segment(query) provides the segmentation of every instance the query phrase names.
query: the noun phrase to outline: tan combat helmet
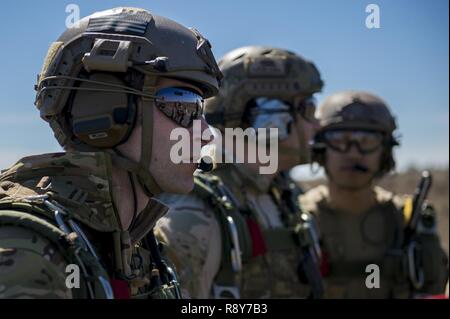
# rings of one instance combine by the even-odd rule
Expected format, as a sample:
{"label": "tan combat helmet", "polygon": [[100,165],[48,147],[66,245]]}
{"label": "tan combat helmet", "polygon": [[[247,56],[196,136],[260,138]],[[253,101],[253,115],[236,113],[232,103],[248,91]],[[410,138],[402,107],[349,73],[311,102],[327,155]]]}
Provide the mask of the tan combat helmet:
{"label": "tan combat helmet", "polygon": [[370,93],[354,91],[345,91],[331,95],[323,102],[318,111],[320,123],[321,131],[325,130],[341,128],[373,130],[382,132],[388,135],[392,135],[396,127],[395,119],[392,115],[387,104],[380,98]]}
{"label": "tan combat helmet", "polygon": [[[162,76],[179,79],[193,83],[203,90],[205,98],[213,96],[217,93],[221,74],[211,50],[211,44],[196,30],[187,28],[169,19],[155,15],[143,9],[121,7],[95,13],[82,19],[74,27],[67,29],[49,49],[36,86],[36,105],[43,119],[49,123],[59,143],[65,148],[83,151],[106,151],[110,153],[115,164],[135,174],[143,187],[149,193],[156,193],[161,190],[148,169],[151,160],[153,127],[152,110],[155,105],[155,86],[157,78]],[[139,162],[131,161],[113,149],[127,140],[136,122],[136,107],[138,99],[142,100],[143,119],[142,124],[142,154]]]}
{"label": "tan combat helmet", "polygon": [[379,175],[383,175],[391,170],[395,167],[395,161],[392,155],[392,148],[400,144],[393,134],[397,127],[395,117],[392,115],[387,103],[380,98],[370,93],[361,91],[343,91],[334,94],[326,98],[319,108],[318,113],[318,118],[320,122],[320,130],[316,135],[314,143],[312,147],[313,155],[313,159],[323,166],[324,162],[324,145],[321,141],[324,132],[328,130],[341,129],[371,130],[383,133],[384,137],[384,152],[382,160],[382,167],[380,168]]}
{"label": "tan combat helmet", "polygon": [[309,96],[321,91],[323,84],[319,72],[313,63],[294,53],[287,50],[269,47],[257,46],[248,46],[233,50],[225,55],[219,62],[219,66],[224,76],[219,94],[205,102],[205,115],[209,123],[219,128],[230,127],[238,127],[242,125],[242,120],[247,102],[253,98],[262,97],[276,98],[291,101],[297,98]]}
{"label": "tan combat helmet", "polygon": [[[319,71],[313,63],[294,53],[287,50],[277,48],[260,46],[248,46],[236,49],[226,54],[219,62],[219,66],[224,76],[219,94],[212,98],[206,100],[205,107],[205,116],[208,123],[222,130],[226,127],[234,128],[243,126],[244,114],[246,110],[247,103],[254,98],[262,97],[279,99],[293,104],[322,90],[323,84]],[[296,150],[278,149],[282,152],[289,152],[301,157],[299,162],[304,163],[308,161],[307,155],[309,151],[305,143],[302,143],[300,152]]]}

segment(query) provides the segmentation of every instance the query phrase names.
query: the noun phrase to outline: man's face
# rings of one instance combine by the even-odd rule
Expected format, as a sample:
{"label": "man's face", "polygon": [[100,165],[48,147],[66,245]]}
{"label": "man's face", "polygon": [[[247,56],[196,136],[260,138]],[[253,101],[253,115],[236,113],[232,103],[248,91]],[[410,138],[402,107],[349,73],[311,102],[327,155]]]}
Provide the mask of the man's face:
{"label": "man's face", "polygon": [[286,170],[298,165],[306,163],[310,157],[309,143],[319,128],[318,122],[314,114],[315,112],[315,107],[309,106],[308,115],[303,112],[294,112],[295,120],[291,125],[291,128],[289,134],[286,139],[281,140],[279,143],[279,166],[280,170]]}
{"label": "man's face", "polygon": [[[259,97],[250,101],[249,118],[249,125],[256,130],[278,129],[278,137],[271,137],[270,144],[272,148],[273,139],[277,138],[277,153],[272,155],[277,156],[276,172],[289,169],[297,165],[305,163],[309,161],[309,149],[308,144],[318,128],[318,122],[315,116],[316,107],[314,98],[310,97],[299,96],[295,101],[289,102],[285,101],[281,98],[269,97]],[[258,141],[259,147],[267,147],[266,140]],[[265,137],[269,137],[269,131],[266,131]],[[262,152],[267,154],[268,150],[263,149]]]}
{"label": "man's face", "polygon": [[380,167],[383,148],[381,135],[371,135],[377,133],[370,133],[358,131],[337,131],[330,132],[329,136],[325,135],[326,145],[325,168],[328,176],[331,182],[343,188],[350,189],[358,189],[370,185]]}
{"label": "man's face", "polygon": [[[280,152],[279,156],[280,170],[286,170],[300,164],[305,164],[300,161],[300,153],[302,157],[309,158],[310,154],[308,144],[314,136],[318,126],[316,121],[307,121],[297,113],[296,120],[292,125],[291,130],[287,138],[279,142]],[[284,150],[290,150],[289,152],[283,151]]]}
{"label": "man's face", "polygon": [[[178,140],[170,140],[170,135],[173,130],[182,127],[166,115],[165,115],[159,108],[153,108],[153,125],[152,154],[151,163],[149,169],[156,181],[164,192],[181,193],[189,193],[193,188],[193,174],[196,169],[196,164],[198,160],[192,150],[193,146],[193,126],[187,127],[189,134],[189,146],[190,152],[182,155],[190,163],[174,163],[171,158],[170,153],[173,146],[178,143]],[[129,157],[135,161],[140,161],[142,122],[138,120],[137,124],[130,137],[129,142],[134,149],[127,148]],[[157,83],[157,91],[166,88],[176,87],[179,88],[187,88],[195,91],[200,95],[204,95],[200,89],[189,83],[173,79],[165,78],[160,78]],[[208,129],[205,119],[201,117],[201,132]],[[196,138],[202,147],[210,140],[201,140],[201,135]]]}
{"label": "man's face", "polygon": [[[181,126],[169,118],[157,108],[154,113],[154,125],[153,144],[152,161],[150,166],[150,170],[164,192],[183,193],[187,193],[191,191],[194,185],[193,180],[193,174],[196,169],[196,164],[199,159],[199,154],[194,154],[193,149],[193,126],[188,128],[190,137],[189,142],[190,153],[182,156],[189,160],[189,163],[179,163],[175,164],[170,157],[170,150],[177,141],[170,141],[170,135],[173,130]],[[167,87],[184,87],[194,89],[198,94],[203,95],[203,92],[198,88],[190,84],[172,79],[161,78],[157,85],[159,89]],[[208,126],[203,116],[201,119],[201,132],[208,130]],[[210,140],[201,140],[201,146],[205,145]],[[202,136],[195,136],[198,141]]]}

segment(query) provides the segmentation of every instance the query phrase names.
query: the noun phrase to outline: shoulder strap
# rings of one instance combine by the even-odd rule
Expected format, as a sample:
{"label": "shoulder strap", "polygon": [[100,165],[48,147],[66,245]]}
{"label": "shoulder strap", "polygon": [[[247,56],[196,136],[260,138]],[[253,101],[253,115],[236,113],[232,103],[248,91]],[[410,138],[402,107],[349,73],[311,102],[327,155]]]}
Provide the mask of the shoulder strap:
{"label": "shoulder strap", "polygon": [[238,278],[242,265],[242,259],[245,261],[251,258],[251,240],[246,223],[245,219],[240,213],[231,199],[229,192],[223,184],[219,177],[200,173],[195,175],[194,182],[195,182],[194,193],[209,203],[215,212],[218,219],[221,230],[222,238],[222,251],[224,252],[222,256],[220,269],[215,279],[214,294],[216,298],[239,298]]}
{"label": "shoulder strap", "polygon": [[286,172],[281,172],[273,181],[270,187],[270,194],[277,205],[280,209],[282,219],[286,227],[291,227],[296,225],[298,221],[298,216],[300,209],[297,199],[302,192],[301,190],[294,182]]}
{"label": "shoulder strap", "polygon": [[310,298],[321,298],[324,293],[322,278],[320,271],[321,253],[318,228],[314,218],[310,213],[302,210],[298,201],[299,197],[303,192],[295,183],[286,172],[282,172],[275,179],[271,188],[271,194],[281,211],[282,217],[286,227],[280,231],[274,230],[269,231],[274,234],[266,233],[265,236],[268,240],[268,247],[272,246],[276,249],[278,243],[285,247],[294,246],[299,250],[299,258],[298,271],[299,279],[304,283],[309,284],[311,289]]}
{"label": "shoulder strap", "polygon": [[[32,230],[41,236],[52,242],[69,264],[77,264],[80,268],[85,284],[85,289],[75,290],[75,298],[102,298],[113,299],[112,290],[110,286],[108,276],[82,230],[72,219],[65,221],[63,216],[58,213],[58,209],[54,210],[55,221],[49,218],[49,209],[45,209],[32,202],[34,201],[19,203],[9,202],[3,200],[0,205],[0,226],[10,226],[23,227]],[[41,213],[46,210],[45,216]]]}
{"label": "shoulder strap", "polygon": [[182,296],[180,287],[176,273],[167,256],[163,254],[162,246],[157,239],[152,228],[143,239],[143,245],[149,251],[152,265],[152,275],[151,280],[152,290],[150,294],[152,299],[182,299]]}

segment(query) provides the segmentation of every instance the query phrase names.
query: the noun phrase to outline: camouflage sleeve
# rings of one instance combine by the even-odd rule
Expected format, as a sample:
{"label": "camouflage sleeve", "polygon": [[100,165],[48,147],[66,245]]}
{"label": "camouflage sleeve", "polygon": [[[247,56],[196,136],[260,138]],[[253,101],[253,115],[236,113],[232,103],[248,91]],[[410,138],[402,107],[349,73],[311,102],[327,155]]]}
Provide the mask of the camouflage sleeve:
{"label": "camouflage sleeve", "polygon": [[189,195],[185,196],[178,196],[169,200],[167,198],[162,200],[171,207],[167,215],[158,221],[155,232],[159,239],[167,244],[166,250],[166,254],[176,266],[184,298],[209,298],[215,277],[219,270],[221,262],[221,252],[222,248],[221,237],[221,229],[212,209],[199,198],[194,195]]}
{"label": "camouflage sleeve", "polygon": [[56,249],[54,245],[45,238],[31,230],[22,227],[10,226],[2,226],[0,229],[0,299],[31,298],[43,298],[47,299],[62,298],[72,298],[72,294],[65,284],[65,269],[66,263],[64,258]]}

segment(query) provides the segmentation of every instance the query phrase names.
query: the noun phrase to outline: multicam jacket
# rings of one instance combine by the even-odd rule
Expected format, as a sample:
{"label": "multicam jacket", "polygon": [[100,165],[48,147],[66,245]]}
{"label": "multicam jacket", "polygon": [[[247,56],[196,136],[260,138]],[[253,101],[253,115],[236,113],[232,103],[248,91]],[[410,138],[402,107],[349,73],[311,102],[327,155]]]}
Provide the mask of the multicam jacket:
{"label": "multicam jacket", "polygon": [[[448,277],[447,259],[440,245],[439,237],[432,233],[419,236],[417,240],[422,247],[424,264],[425,280],[423,288],[419,291],[414,292],[408,278],[407,258],[403,245],[403,232],[407,217],[404,209],[407,196],[398,196],[379,187],[373,188],[377,204],[362,214],[354,215],[333,209],[329,203],[329,192],[326,186],[322,185],[308,191],[298,198],[303,209],[316,216],[317,221],[321,236],[321,248],[323,256],[322,267],[326,298],[409,298],[416,294],[442,294]],[[366,271],[367,265],[374,265],[378,266],[380,278],[379,287],[372,287],[367,285],[366,280],[372,272],[371,267]]]}
{"label": "multicam jacket", "polygon": [[[251,173],[243,167],[235,164],[231,165],[224,164],[210,174],[201,174],[196,176],[196,184],[206,186],[208,179],[226,186],[223,194],[204,195],[197,187],[194,192],[188,195],[178,195],[164,194],[158,198],[171,207],[169,213],[158,221],[155,231],[158,237],[168,245],[168,254],[179,270],[180,282],[184,290],[182,294],[194,298],[307,298],[310,292],[310,288],[299,279],[298,270],[300,251],[294,232],[300,212],[294,209],[287,212],[282,206],[281,189],[272,189],[273,183],[267,177]],[[226,208],[228,204],[231,208],[229,214],[233,217],[242,258],[242,269],[237,269],[236,243],[232,241],[233,232],[217,208],[222,206]],[[221,202],[225,199],[231,203]]]}
{"label": "multicam jacket", "polygon": [[[0,298],[173,298],[178,294],[178,288],[171,269],[159,254],[159,249],[152,230],[156,220],[166,212],[166,207],[156,200],[150,200],[145,210],[140,213],[133,229],[127,230],[122,229],[111,188],[111,160],[109,154],[100,152],[90,153],[68,152],[25,157],[0,174]],[[81,278],[77,287],[74,277],[75,271],[67,265],[77,265]]]}

